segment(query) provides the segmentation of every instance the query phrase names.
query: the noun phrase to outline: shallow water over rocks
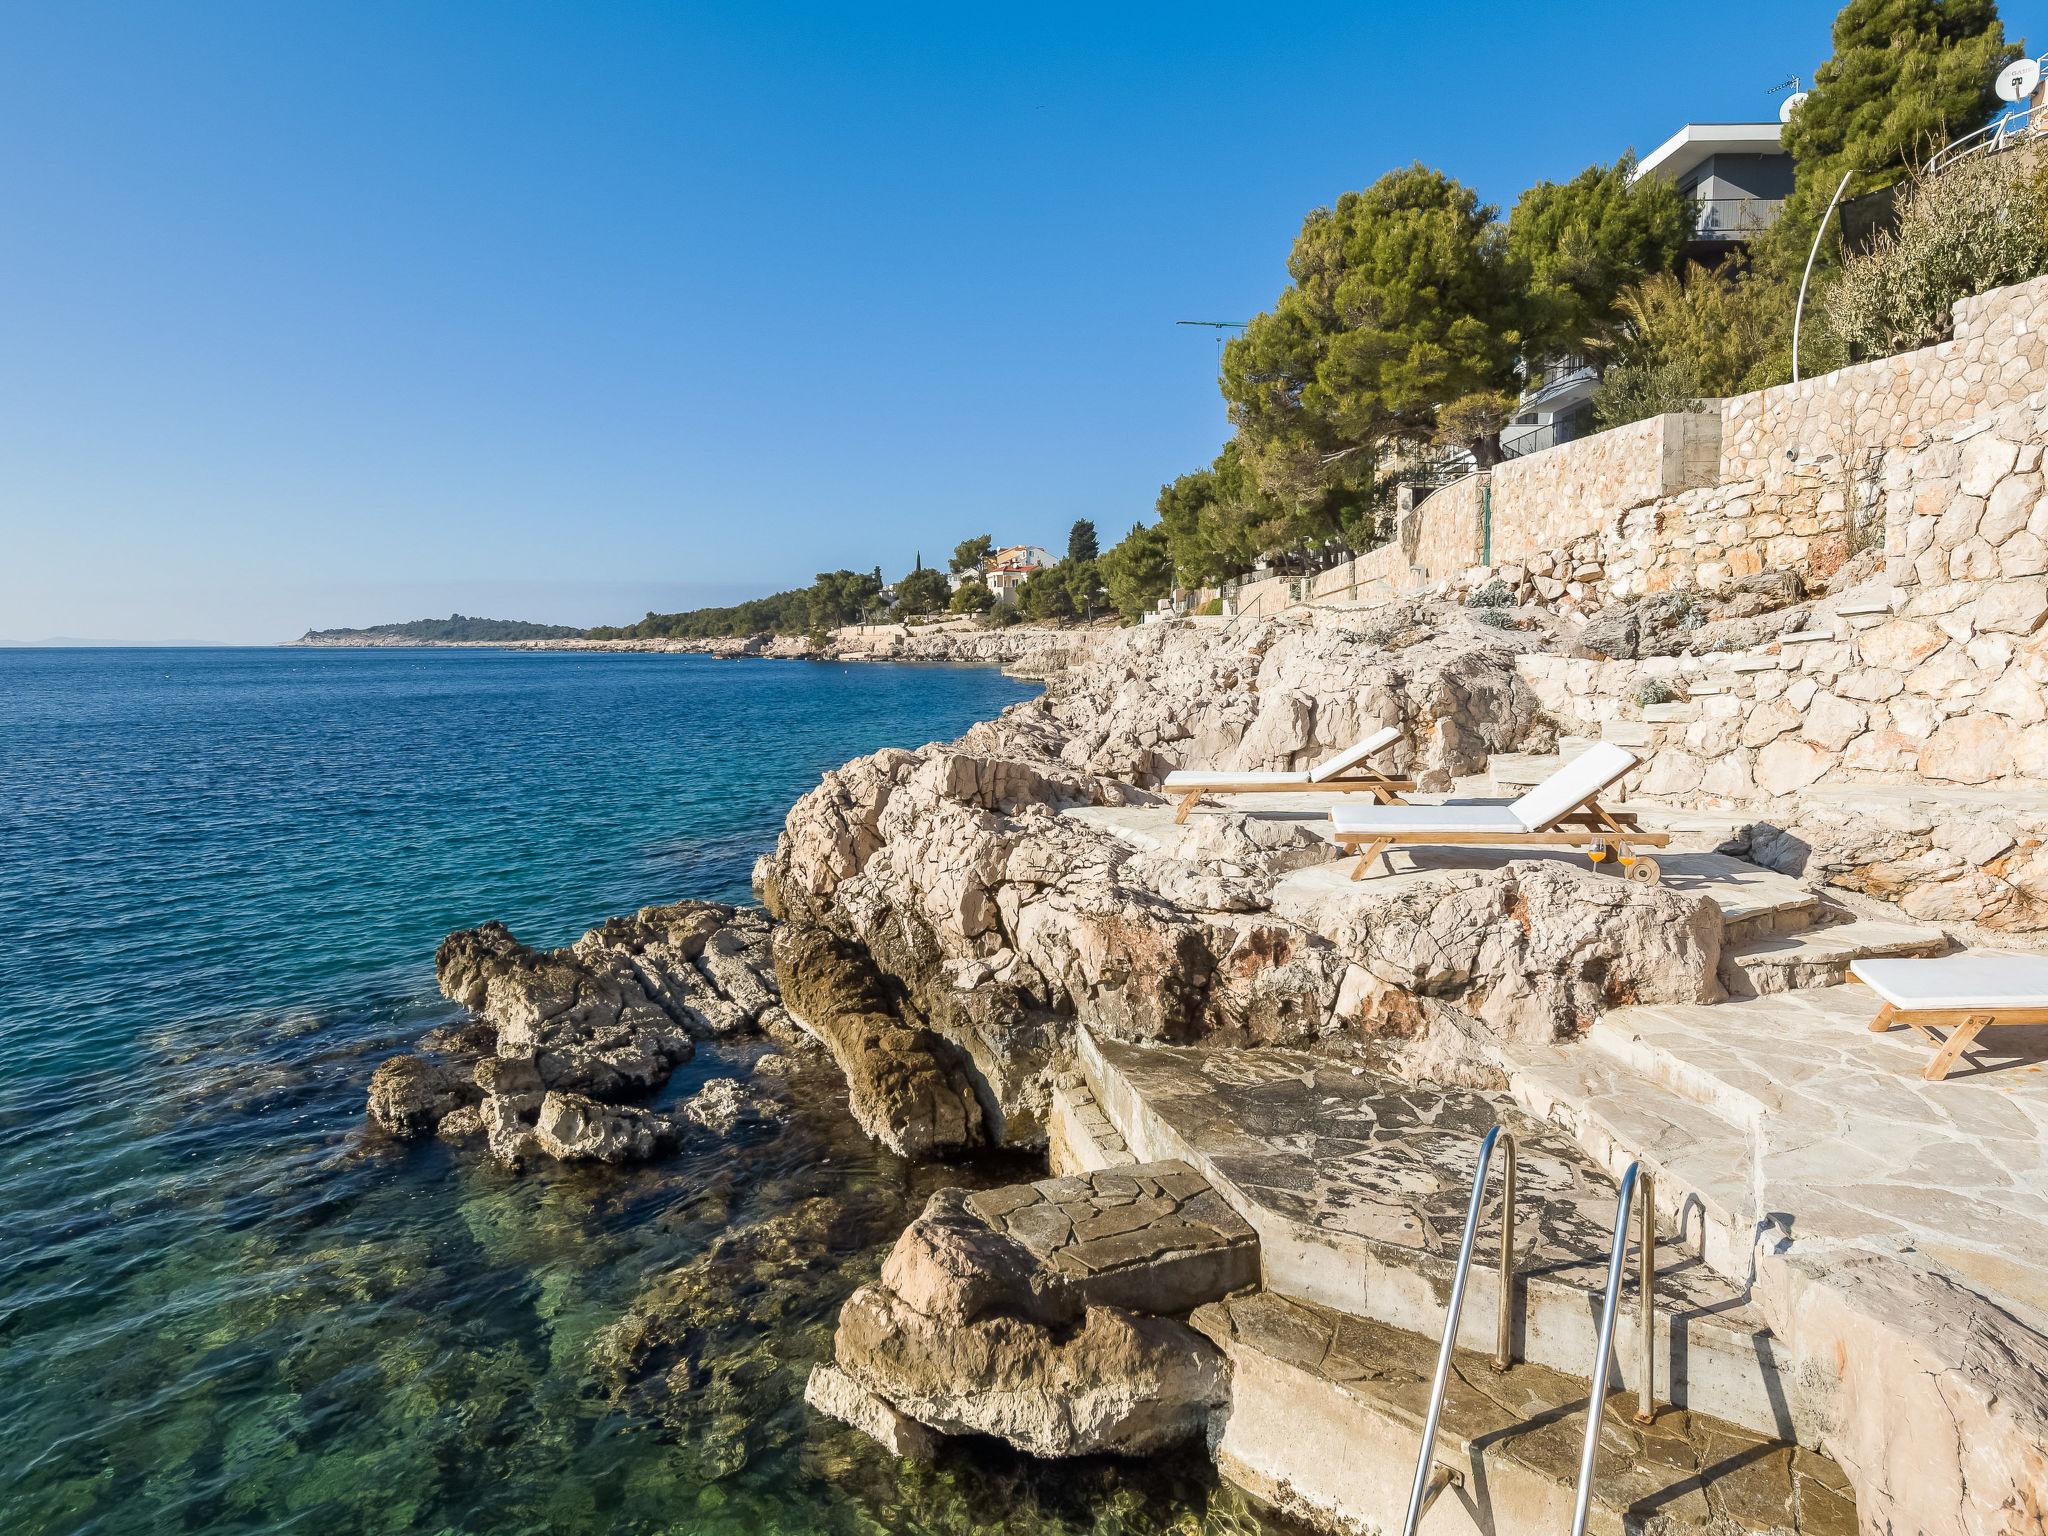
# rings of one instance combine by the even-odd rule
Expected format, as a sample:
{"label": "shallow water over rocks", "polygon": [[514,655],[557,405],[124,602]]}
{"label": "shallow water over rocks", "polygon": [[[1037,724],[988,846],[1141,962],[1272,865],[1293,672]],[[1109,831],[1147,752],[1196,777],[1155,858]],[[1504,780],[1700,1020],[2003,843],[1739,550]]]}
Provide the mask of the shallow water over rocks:
{"label": "shallow water over rocks", "polygon": [[[948,736],[1029,691],[988,671],[488,653],[0,653],[0,1046],[0,1435],[11,1450],[0,1488],[0,1529],[17,1532],[1213,1532],[1263,1529],[1203,1463],[1039,1465],[970,1445],[927,1467],[904,1466],[801,1405],[803,1376],[827,1351],[838,1307],[937,1183],[1013,1179],[1013,1163],[929,1173],[875,1151],[851,1123],[829,1073],[795,1074],[786,1123],[691,1141],[680,1157],[639,1169],[539,1167],[520,1177],[434,1142],[403,1148],[363,1134],[363,1092],[375,1063],[455,1016],[432,992],[431,952],[446,931],[496,916],[546,944],[648,901],[691,895],[736,899],[789,801],[825,767],[882,744]],[[744,1076],[765,1041],[710,1043],[662,1091],[671,1106],[715,1076]]]}

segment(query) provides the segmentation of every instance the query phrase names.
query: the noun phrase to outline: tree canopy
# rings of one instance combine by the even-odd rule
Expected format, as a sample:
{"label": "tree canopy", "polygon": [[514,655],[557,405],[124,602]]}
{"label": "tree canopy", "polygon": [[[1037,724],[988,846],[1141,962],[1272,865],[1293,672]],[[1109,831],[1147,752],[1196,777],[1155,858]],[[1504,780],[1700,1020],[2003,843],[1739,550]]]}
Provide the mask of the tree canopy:
{"label": "tree canopy", "polygon": [[986,561],[993,547],[992,536],[985,534],[964,540],[957,545],[949,562],[949,569],[956,574],[979,571]]}
{"label": "tree canopy", "polygon": [[1436,409],[1466,395],[1512,388],[1518,347],[1517,292],[1496,210],[1453,179],[1419,164],[1386,174],[1363,192],[1346,192],[1332,208],[1310,212],[1287,260],[1290,282],[1271,311],[1260,314],[1224,349],[1221,385],[1249,467],[1267,492],[1298,501],[1327,487],[1326,469],[1336,457],[1367,450],[1393,434],[1425,435],[1433,428]]}
{"label": "tree canopy", "polygon": [[1195,585],[1213,584],[1247,569],[1259,553],[1295,542],[1303,534],[1302,519],[1288,506],[1261,490],[1245,462],[1237,440],[1227,443],[1211,466],[1182,476],[1162,488],[1156,502],[1160,528],[1174,566],[1181,579]]}
{"label": "tree canopy", "polygon": [[1111,603],[1128,618],[1136,618],[1173,590],[1174,564],[1161,528],[1139,524],[1120,542],[1102,555],[1098,566]]}
{"label": "tree canopy", "polygon": [[1066,559],[1077,563],[1095,560],[1099,554],[1097,532],[1093,522],[1086,519],[1075,520],[1071,527],[1067,544]]}
{"label": "tree canopy", "polygon": [[1772,233],[1781,265],[1803,258],[1817,224],[1845,171],[1859,172],[1851,192],[1867,193],[1906,179],[1944,145],[1984,125],[1999,107],[1993,86],[1998,69],[2018,52],[2007,44],[1994,0],[1848,0],[1833,22],[1831,58],[1817,69],[1813,87],[1782,132],[1782,143],[1795,161],[1795,191]]}
{"label": "tree canopy", "polygon": [[1616,300],[1625,287],[1650,275],[1671,270],[1692,228],[1693,213],[1674,183],[1656,175],[1635,179],[1635,157],[1630,153],[1610,165],[1591,165],[1566,183],[1539,182],[1519,197],[1508,219],[1506,243],[1522,287],[1522,331],[1526,356],[1533,364],[1583,352],[1589,344],[1614,333]]}
{"label": "tree canopy", "polygon": [[818,575],[810,591],[808,605],[808,624],[811,629],[823,630],[857,622],[861,619],[869,602],[879,594],[882,584],[878,575],[841,570]]}
{"label": "tree canopy", "polygon": [[948,605],[949,611],[956,614],[967,614],[983,612],[995,605],[995,599],[988,587],[976,576],[965,581],[953,592]]}
{"label": "tree canopy", "polygon": [[945,609],[950,596],[949,584],[943,572],[920,566],[896,583],[896,600],[899,610],[907,615],[923,615]]}

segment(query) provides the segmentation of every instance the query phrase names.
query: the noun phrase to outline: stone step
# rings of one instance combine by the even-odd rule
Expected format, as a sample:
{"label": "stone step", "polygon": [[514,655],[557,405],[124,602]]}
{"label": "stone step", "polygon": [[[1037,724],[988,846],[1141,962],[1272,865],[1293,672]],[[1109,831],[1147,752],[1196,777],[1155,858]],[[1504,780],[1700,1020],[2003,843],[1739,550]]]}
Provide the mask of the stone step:
{"label": "stone step", "polygon": [[1752,1139],[1746,1118],[1739,1112],[1719,1113],[1714,1100],[1691,1097],[1660,1075],[1648,1072],[1626,1050],[1608,1051],[1599,1048],[1614,1041],[1596,1021],[1585,1046],[1522,1046],[1509,1049],[1513,1100],[1528,1114],[1567,1131],[1581,1150],[1613,1178],[1638,1160],[1654,1177],[1659,1210],[1708,1269],[1732,1286],[1747,1286],[1753,1267],[1753,1246],[1758,1216],[1752,1181]]}
{"label": "stone step", "polygon": [[1948,945],[1943,930],[1926,925],[1878,919],[1860,920],[1758,938],[1724,949],[1719,977],[1732,996],[1747,997],[1836,985],[1846,980],[1850,963],[1858,959],[1887,956],[1939,955]]}
{"label": "stone step", "polygon": [[[1216,1452],[1224,1476],[1298,1519],[1341,1530],[1399,1530],[1404,1515],[1434,1370],[1435,1339],[1262,1291],[1204,1305],[1191,1320],[1230,1357],[1231,1399]],[[1613,1392],[1603,1403],[1599,1458],[1593,1479],[1589,1529],[1604,1535],[1661,1529],[1849,1536],[1858,1529],[1855,1497],[1840,1466],[1775,1437],[1676,1408],[1663,1407],[1648,1427],[1634,1423],[1634,1394]],[[1457,1479],[1433,1504],[1421,1528],[1430,1534],[1484,1532],[1492,1536],[1550,1536],[1570,1528],[1587,1407],[1584,1380],[1526,1363],[1496,1374],[1484,1354],[1456,1352],[1434,1448],[1435,1463]]]}
{"label": "stone step", "polygon": [[1050,1097],[1048,1160],[1055,1175],[1083,1174],[1132,1166],[1136,1161],[1119,1133],[1102,1112],[1084,1077],[1074,1072],[1055,1080]]}
{"label": "stone step", "polygon": [[[1259,1234],[1265,1288],[1420,1334],[1438,1333],[1481,1136],[1498,1120],[1515,1132],[1521,1154],[1515,1231],[1520,1297],[1514,1320],[1516,1356],[1567,1373],[1589,1369],[1612,1229],[1615,1190],[1605,1169],[1570,1139],[1504,1099],[1456,1088],[1418,1086],[1302,1052],[1141,1046],[1101,1039],[1083,1030],[1080,1056],[1089,1092],[1133,1154],[1143,1160],[1178,1158],[1198,1170]],[[1816,1433],[1818,1423],[1743,1290],[1673,1240],[1658,1247],[1656,1347],[1660,1383],[1669,1399],[1766,1433]],[[1459,1332],[1464,1346],[1491,1351],[1495,1344],[1500,1204],[1495,1173]],[[1616,1349],[1619,1379],[1632,1382],[1637,1369],[1634,1312],[1624,1308]],[[1741,1133],[1722,1123],[1715,1135],[1741,1146]],[[1581,1050],[1574,1055],[1613,1073],[1615,1065]],[[1667,1218],[1697,1216],[1661,1199]],[[1639,1130],[1622,1122],[1610,1140]],[[1712,1118],[1683,1104],[1679,1113]]]}

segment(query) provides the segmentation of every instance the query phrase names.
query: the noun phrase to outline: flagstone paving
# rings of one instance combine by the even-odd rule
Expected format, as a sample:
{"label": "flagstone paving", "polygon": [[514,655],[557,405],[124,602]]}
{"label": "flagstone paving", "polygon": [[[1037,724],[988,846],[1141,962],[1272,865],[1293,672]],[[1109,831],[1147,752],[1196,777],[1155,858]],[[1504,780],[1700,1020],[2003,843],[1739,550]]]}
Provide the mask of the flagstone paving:
{"label": "flagstone paving", "polygon": [[[1259,1208],[1323,1235],[1369,1239],[1448,1258],[1457,1254],[1482,1137],[1499,1121],[1515,1132],[1519,1145],[1517,1247],[1521,1274],[1602,1289],[1615,1212],[1615,1184],[1569,1136],[1520,1112],[1505,1096],[1434,1084],[1416,1086],[1357,1065],[1287,1049],[1217,1050],[1140,1046],[1096,1038],[1089,1045],[1150,1117],[1199,1157],[1201,1169]],[[1704,1310],[1732,1311],[1737,1292],[1691,1255],[1667,1246],[1659,1251],[1660,1296]],[[1497,1251],[1501,1205],[1496,1173],[1483,1208],[1477,1252]]]}
{"label": "flagstone paving", "polygon": [[1749,1166],[1698,1168],[1748,1196],[1750,1219],[1779,1227],[1781,1241],[1853,1241],[1933,1260],[2038,1327],[2048,1324],[2048,1027],[1988,1030],[1946,1080],[1931,1083],[1920,1076],[1933,1048],[1903,1026],[1879,1036],[1866,1029],[1879,1004],[1868,989],[1847,985],[1708,1006],[1636,1007],[1610,1012],[1594,1026],[1588,1044],[1628,1070],[1634,1097],[1704,1106],[1751,1147]]}

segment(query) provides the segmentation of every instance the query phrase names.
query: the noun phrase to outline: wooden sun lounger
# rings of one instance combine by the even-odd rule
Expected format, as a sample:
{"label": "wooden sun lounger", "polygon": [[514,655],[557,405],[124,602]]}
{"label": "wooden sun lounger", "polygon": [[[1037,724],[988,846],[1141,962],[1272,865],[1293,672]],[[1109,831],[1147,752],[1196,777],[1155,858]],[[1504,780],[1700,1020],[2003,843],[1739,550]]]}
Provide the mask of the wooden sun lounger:
{"label": "wooden sun lounger", "polygon": [[[1904,1023],[1938,1049],[1921,1075],[1930,1082],[1943,1080],[1985,1028],[2003,1025],[2048,1025],[2048,956],[1998,952],[1979,952],[1927,958],[1878,958],[1853,960],[1848,973],[1876,993],[1883,1004],[1869,1026],[1871,1033],[1887,1033],[1894,1024]],[[1934,1031],[1948,1030],[1945,1040]]]}
{"label": "wooden sun lounger", "polygon": [[1398,793],[1415,788],[1411,779],[1386,775],[1370,767],[1367,760],[1400,741],[1401,732],[1395,727],[1380,727],[1310,769],[1297,771],[1203,771],[1177,770],[1168,774],[1161,787],[1166,793],[1180,797],[1174,821],[1184,823],[1190,811],[1204,796],[1222,794],[1275,793],[1368,793],[1381,803],[1393,803]]}
{"label": "wooden sun lounger", "polygon": [[1667,847],[1670,834],[1643,832],[1634,814],[1608,812],[1597,798],[1639,764],[1636,756],[1608,742],[1591,748],[1519,798],[1509,802],[1454,802],[1441,805],[1338,806],[1330,812],[1337,844],[1360,855],[1349,878],[1359,880],[1373,861],[1392,847],[1424,845],[1515,845],[1586,847],[1595,863],[1615,853],[1628,880],[1654,884],[1662,874],[1656,860],[1633,853],[1634,847]]}

